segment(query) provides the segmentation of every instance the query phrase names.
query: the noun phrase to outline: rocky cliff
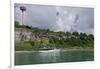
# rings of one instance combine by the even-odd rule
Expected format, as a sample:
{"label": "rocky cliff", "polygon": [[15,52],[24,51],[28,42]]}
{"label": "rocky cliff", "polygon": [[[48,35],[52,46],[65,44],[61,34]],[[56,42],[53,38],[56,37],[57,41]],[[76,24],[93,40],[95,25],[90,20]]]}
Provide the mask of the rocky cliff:
{"label": "rocky cliff", "polygon": [[22,28],[15,28],[15,41],[29,41],[35,39],[34,33],[32,33],[30,29]]}

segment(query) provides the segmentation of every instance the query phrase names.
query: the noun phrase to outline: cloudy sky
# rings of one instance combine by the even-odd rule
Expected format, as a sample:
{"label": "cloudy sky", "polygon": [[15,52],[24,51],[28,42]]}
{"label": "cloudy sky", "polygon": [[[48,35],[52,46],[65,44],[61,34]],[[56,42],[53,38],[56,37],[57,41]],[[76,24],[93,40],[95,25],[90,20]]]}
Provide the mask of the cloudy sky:
{"label": "cloudy sky", "polygon": [[21,24],[22,20],[22,13],[20,9],[20,6],[25,6],[26,8],[26,12],[24,12],[24,24],[27,25],[40,28],[43,29],[49,29],[56,32],[58,31],[69,32],[75,32],[73,31],[81,32],[89,34],[93,34],[94,32],[94,9],[92,8],[76,7],[60,6],[50,6],[40,5],[24,4],[15,4],[14,9],[14,16],[15,20],[20,22]]}

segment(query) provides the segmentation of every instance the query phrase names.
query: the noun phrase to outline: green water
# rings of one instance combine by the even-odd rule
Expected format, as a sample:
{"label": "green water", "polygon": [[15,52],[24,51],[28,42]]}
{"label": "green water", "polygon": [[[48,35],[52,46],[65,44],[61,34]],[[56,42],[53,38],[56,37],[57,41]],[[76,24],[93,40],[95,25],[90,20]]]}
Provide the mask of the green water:
{"label": "green water", "polygon": [[68,62],[72,62],[85,61],[93,61],[94,59],[94,52],[93,51],[89,51],[83,50],[85,51],[47,51],[41,52],[37,51],[35,52],[21,53],[15,53],[15,65],[22,65],[35,64],[39,64],[54,63]]}

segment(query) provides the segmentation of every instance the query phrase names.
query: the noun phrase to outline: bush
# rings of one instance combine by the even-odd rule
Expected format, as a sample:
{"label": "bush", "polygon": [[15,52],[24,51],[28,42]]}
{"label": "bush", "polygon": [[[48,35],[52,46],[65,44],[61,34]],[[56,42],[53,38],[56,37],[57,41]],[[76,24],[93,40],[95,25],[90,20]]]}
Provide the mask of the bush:
{"label": "bush", "polygon": [[18,50],[28,50],[26,51],[31,50],[32,50],[32,47],[30,43],[26,42],[18,42],[20,43],[15,43],[15,48],[16,52]]}

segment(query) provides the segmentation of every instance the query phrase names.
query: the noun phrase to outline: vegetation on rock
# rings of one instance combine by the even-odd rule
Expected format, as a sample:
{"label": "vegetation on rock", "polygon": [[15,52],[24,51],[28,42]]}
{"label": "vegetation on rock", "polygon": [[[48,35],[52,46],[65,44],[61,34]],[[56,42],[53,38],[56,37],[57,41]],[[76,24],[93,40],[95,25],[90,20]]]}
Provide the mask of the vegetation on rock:
{"label": "vegetation on rock", "polygon": [[22,28],[29,29],[33,34],[34,32],[35,39],[27,41],[26,43],[26,41],[22,41],[18,42],[15,41],[15,50],[32,50],[37,49],[35,50],[39,49],[40,46],[55,46],[57,48],[94,48],[94,35],[92,34],[88,34],[88,35],[85,33],[71,32],[73,33],[67,32],[63,32],[61,31],[57,32],[51,31],[48,29],[41,29],[28,26],[24,26],[26,25],[22,26],[18,23],[20,22],[15,21],[15,28]]}

